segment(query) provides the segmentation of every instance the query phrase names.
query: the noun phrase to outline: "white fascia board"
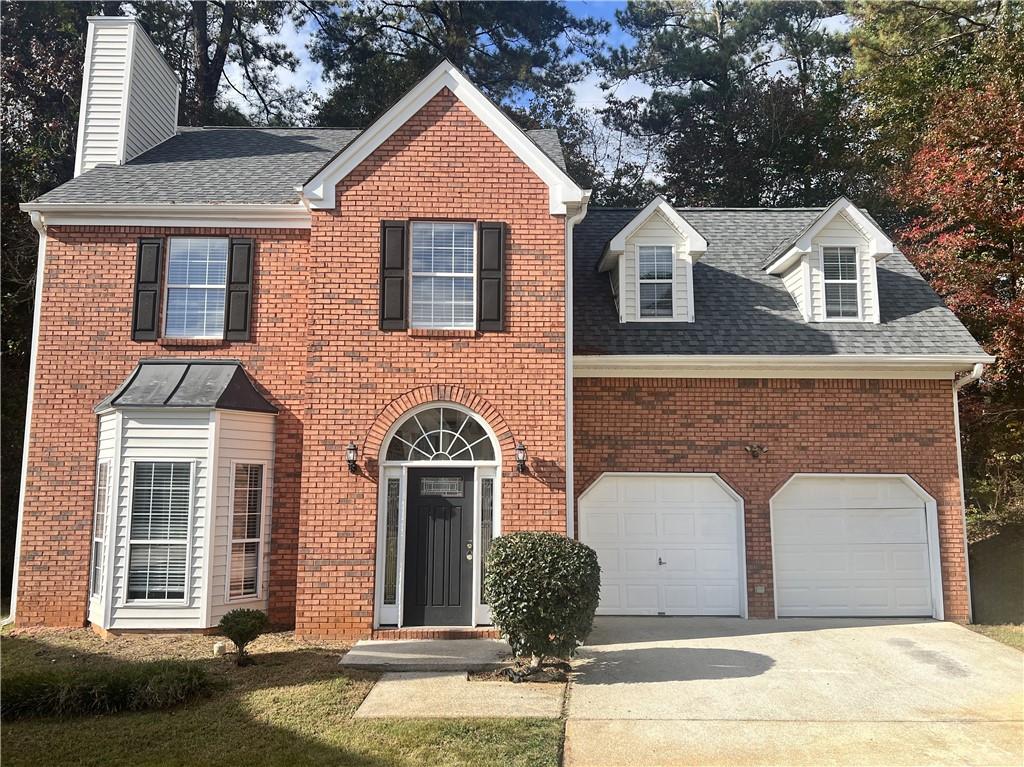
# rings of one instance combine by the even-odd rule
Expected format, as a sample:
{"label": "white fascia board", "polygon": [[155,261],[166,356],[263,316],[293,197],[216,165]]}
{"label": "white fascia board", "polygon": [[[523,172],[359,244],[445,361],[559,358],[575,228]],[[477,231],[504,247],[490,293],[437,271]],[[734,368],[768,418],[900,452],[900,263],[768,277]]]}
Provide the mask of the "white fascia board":
{"label": "white fascia board", "polygon": [[340,182],[443,89],[447,88],[510,148],[549,188],[550,213],[566,214],[568,205],[577,206],[584,201],[584,191],[563,171],[513,122],[500,110],[450,62],[444,61],[416,85],[397,103],[355,139],[302,187],[303,195],[314,209],[332,209],[336,207],[335,187]]}
{"label": "white fascia board", "polygon": [[844,355],[595,355],[573,356],[573,377],[697,378],[806,378],[899,379],[952,379],[957,372],[970,368],[979,363],[991,363],[995,359],[988,355]]}
{"label": "white fascia board", "polygon": [[47,226],[117,226],[259,228],[286,228],[307,229],[311,227],[311,213],[302,203],[261,205],[255,204],[174,204],[148,205],[136,204],[120,205],[89,203],[22,203],[20,210],[45,214]]}
{"label": "white fascia board", "polygon": [[663,196],[658,195],[646,207],[612,237],[599,265],[599,271],[608,271],[625,249],[627,240],[632,236],[654,215],[660,212],[671,226],[677,230],[687,243],[688,257],[695,260],[707,250],[707,240],[679,214]]}
{"label": "white fascia board", "polygon": [[844,197],[840,197],[830,205],[787,251],[766,267],[766,273],[776,275],[782,273],[799,257],[812,251],[814,238],[837,216],[845,214],[855,226],[861,229],[868,241],[869,252],[878,260],[894,252],[896,248],[890,238],[867,216],[848,199]]}

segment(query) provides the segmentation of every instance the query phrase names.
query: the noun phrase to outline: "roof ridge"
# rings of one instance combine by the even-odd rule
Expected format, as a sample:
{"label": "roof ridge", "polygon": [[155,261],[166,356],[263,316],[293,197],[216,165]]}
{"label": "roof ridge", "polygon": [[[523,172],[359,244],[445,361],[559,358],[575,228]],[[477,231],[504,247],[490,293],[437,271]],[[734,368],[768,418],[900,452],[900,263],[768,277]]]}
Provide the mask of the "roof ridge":
{"label": "roof ridge", "polygon": [[195,130],[280,130],[284,131],[293,130],[356,131],[364,130],[362,128],[354,127],[324,126],[250,126],[228,125],[204,125],[202,126],[178,126],[178,128],[185,128]]}

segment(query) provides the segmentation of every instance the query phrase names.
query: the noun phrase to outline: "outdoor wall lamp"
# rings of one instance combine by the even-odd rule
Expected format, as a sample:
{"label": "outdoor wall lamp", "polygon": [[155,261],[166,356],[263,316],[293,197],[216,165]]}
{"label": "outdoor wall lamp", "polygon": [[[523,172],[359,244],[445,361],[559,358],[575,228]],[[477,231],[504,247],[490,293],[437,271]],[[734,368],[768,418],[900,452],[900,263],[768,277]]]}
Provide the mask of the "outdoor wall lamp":
{"label": "outdoor wall lamp", "polygon": [[524,442],[518,442],[515,447],[516,471],[520,474],[526,473],[527,449]]}
{"label": "outdoor wall lamp", "polygon": [[754,443],[749,445],[744,448],[752,458],[756,459],[767,452],[768,452],[768,447]]}
{"label": "outdoor wall lamp", "polygon": [[358,455],[358,449],[355,443],[350,441],[346,449],[346,455],[348,468],[351,474],[358,473],[357,459]]}

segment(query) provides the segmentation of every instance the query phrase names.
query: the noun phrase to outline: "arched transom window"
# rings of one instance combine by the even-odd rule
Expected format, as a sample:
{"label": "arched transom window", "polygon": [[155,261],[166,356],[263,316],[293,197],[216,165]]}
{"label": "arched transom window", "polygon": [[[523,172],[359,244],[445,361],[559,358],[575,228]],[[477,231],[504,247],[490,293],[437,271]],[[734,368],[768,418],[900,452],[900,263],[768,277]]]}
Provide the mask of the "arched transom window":
{"label": "arched transom window", "polygon": [[439,406],[426,409],[409,416],[399,427],[392,437],[386,453],[386,461],[489,461],[495,459],[493,444],[486,428],[472,415],[456,408]]}

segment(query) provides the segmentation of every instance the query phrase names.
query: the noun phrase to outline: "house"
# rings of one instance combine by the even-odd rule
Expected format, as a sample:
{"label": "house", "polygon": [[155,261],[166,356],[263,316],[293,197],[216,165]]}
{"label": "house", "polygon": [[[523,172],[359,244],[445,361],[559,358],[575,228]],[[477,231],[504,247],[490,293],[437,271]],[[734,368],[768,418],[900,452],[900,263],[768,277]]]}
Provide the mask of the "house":
{"label": "house", "polygon": [[19,520],[16,607],[19,625],[91,625],[101,632],[208,629],[233,607],[258,608],[305,637],[409,636],[486,633],[490,615],[480,588],[484,556],[494,535],[543,529],[577,537],[598,550],[602,567],[601,611],[617,615],[926,616],[962,622],[970,617],[955,390],[991,361],[868,214],[846,199],[815,209],[677,209],[659,197],[641,210],[599,209],[568,173],[556,133],[520,129],[453,66],[444,61],[373,124],[361,129],[176,128],[178,81],[135,20],[90,19],[75,179],[23,205],[39,231],[39,273],[26,458]]}

